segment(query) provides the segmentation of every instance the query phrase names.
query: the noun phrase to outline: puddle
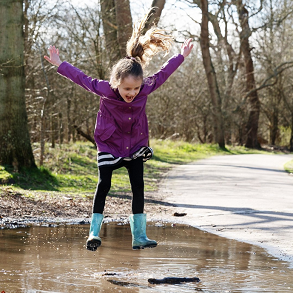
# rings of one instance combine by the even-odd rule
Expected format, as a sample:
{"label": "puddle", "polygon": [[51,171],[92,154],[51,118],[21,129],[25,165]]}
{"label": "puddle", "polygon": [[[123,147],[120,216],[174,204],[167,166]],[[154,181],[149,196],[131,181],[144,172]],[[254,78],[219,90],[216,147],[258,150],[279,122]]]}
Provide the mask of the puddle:
{"label": "puddle", "polygon": [[[87,293],[104,292],[196,292],[293,292],[293,271],[286,262],[282,262],[267,254],[263,249],[247,244],[219,237],[188,226],[157,223],[149,225],[147,229],[148,237],[160,242],[157,248],[132,251],[131,244],[131,233],[128,225],[110,223],[103,225],[101,231],[102,245],[96,252],[86,251],[85,246],[85,241],[88,235],[89,225],[60,226],[53,228],[35,226],[11,230],[7,229],[0,230],[0,292],[10,293],[21,292],[82,292]],[[198,277],[200,282],[183,283],[174,285],[170,284],[153,285],[148,283],[149,278],[162,279],[166,277],[189,278]]]}

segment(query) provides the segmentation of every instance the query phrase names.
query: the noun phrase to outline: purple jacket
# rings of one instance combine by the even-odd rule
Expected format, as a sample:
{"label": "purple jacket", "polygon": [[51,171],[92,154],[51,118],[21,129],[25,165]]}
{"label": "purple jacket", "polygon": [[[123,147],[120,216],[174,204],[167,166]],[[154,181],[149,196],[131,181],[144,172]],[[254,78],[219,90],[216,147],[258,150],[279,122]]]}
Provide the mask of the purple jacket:
{"label": "purple jacket", "polygon": [[117,89],[112,89],[108,81],[94,79],[86,75],[81,71],[67,62],[63,62],[59,67],[57,72],[77,84],[89,91],[94,93],[100,96],[100,108],[97,117],[94,136],[97,145],[98,151],[109,153],[116,157],[129,157],[143,146],[147,146],[149,137],[148,130],[148,123],[145,109],[147,100],[147,96],[164,83],[167,79],[181,64],[185,59],[180,53],[169,59],[157,73],[145,79],[138,94],[131,103],[126,103],[120,95]]}

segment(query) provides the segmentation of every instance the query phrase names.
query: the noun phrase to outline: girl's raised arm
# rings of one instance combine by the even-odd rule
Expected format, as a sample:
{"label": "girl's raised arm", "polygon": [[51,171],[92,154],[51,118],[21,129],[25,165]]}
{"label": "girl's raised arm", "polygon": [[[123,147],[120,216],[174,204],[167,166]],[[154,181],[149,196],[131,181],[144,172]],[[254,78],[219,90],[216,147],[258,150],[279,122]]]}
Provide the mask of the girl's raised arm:
{"label": "girl's raised arm", "polygon": [[190,53],[193,47],[192,40],[193,39],[188,39],[182,44],[181,49],[181,54],[174,56],[166,62],[163,66],[160,71],[159,71],[155,74],[145,79],[144,88],[143,86],[143,91],[145,91],[147,95],[154,91],[155,90],[165,82],[169,77],[181,64],[184,60]]}
{"label": "girl's raised arm", "polygon": [[59,65],[63,62],[60,59],[59,54],[59,50],[53,46],[50,45],[48,49],[50,54],[50,57],[46,56],[44,56],[45,59],[52,64],[59,67]]}
{"label": "girl's raised arm", "polygon": [[59,50],[54,46],[50,46],[48,49],[51,57],[45,56],[43,57],[53,65],[58,66],[57,72],[61,75],[72,81],[87,90],[101,96],[109,96],[113,94],[109,84],[109,82],[92,78],[84,73],[80,70],[72,65],[66,62],[61,62],[59,55]]}
{"label": "girl's raised arm", "polygon": [[191,37],[190,39],[184,40],[186,41],[182,44],[181,49],[181,53],[184,57],[184,58],[188,56],[190,53],[193,47],[193,44],[191,43],[192,41]]}

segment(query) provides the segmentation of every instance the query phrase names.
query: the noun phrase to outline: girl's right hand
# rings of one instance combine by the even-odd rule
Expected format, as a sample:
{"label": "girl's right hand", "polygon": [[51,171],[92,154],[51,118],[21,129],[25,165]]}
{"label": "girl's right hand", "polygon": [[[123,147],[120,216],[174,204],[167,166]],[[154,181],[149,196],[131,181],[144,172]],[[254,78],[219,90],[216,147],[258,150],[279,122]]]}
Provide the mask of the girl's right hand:
{"label": "girl's right hand", "polygon": [[51,46],[48,48],[50,55],[50,57],[46,56],[44,56],[45,59],[52,64],[59,67],[59,66],[62,62],[59,57],[59,50],[53,46],[49,45]]}

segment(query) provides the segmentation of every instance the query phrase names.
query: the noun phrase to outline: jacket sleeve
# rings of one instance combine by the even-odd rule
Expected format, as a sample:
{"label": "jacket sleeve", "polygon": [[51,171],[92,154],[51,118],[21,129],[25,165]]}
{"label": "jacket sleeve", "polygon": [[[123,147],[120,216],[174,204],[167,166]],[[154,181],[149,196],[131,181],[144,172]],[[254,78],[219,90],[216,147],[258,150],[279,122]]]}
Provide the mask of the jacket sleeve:
{"label": "jacket sleeve", "polygon": [[100,96],[109,96],[112,92],[112,90],[108,81],[101,80],[90,78],[92,77],[88,76],[80,70],[69,63],[65,62],[61,62],[63,63],[58,67],[57,73],[58,73],[82,87],[88,91],[92,92]]}
{"label": "jacket sleeve", "polygon": [[159,71],[152,76],[148,77],[144,80],[144,85],[142,90],[143,94],[147,95],[154,91],[165,82],[174,71],[183,63],[184,59],[183,55],[179,54],[178,54],[169,59],[162,67]]}

